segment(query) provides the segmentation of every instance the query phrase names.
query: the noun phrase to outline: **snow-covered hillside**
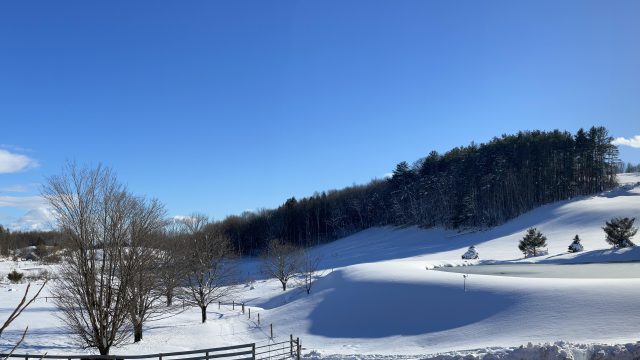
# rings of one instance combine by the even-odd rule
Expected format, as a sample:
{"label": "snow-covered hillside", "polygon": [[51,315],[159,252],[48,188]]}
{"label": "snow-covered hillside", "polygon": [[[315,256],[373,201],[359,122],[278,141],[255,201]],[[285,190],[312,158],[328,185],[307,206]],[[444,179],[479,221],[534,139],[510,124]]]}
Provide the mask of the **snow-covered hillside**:
{"label": "snow-covered hillside", "polygon": [[[253,319],[227,307],[211,307],[208,324],[198,324],[199,312],[195,309],[148,325],[143,343],[114,349],[114,353],[145,353],[209,347],[225,344],[251,342],[268,343],[268,325],[273,324],[276,338],[300,337],[307,353],[317,354],[429,354],[458,350],[561,341],[584,343],[620,343],[636,341],[640,337],[638,303],[640,296],[640,275],[635,265],[617,267],[606,276],[595,278],[499,276],[472,274],[466,279],[467,291],[463,290],[463,274],[428,269],[443,266],[494,262],[503,263],[525,262],[517,245],[527,228],[536,227],[547,236],[549,255],[525,261],[529,262],[562,263],[640,260],[638,249],[610,251],[601,228],[613,216],[640,217],[640,176],[625,174],[620,177],[623,186],[610,192],[547,205],[527,213],[501,226],[483,231],[458,232],[440,229],[396,228],[374,228],[313,249],[313,253],[322,257],[323,276],[317,282],[310,296],[297,287],[283,292],[276,280],[258,280],[246,285],[237,300],[251,305]],[[23,314],[0,343],[0,347],[18,336],[20,330],[29,324],[31,330],[21,352],[39,353],[45,351],[56,353],[82,352],[69,339],[51,303],[40,300]],[[5,285],[0,286],[0,320],[16,302],[24,285]],[[580,235],[586,252],[567,255],[567,247],[576,234]],[[258,279],[256,259],[244,259],[243,272],[247,278]],[[481,260],[464,262],[460,257],[470,245],[476,245]],[[0,262],[0,273],[11,271],[14,262]],[[638,276],[619,276],[619,272],[632,272]],[[261,315],[261,326],[256,323],[256,313]]]}

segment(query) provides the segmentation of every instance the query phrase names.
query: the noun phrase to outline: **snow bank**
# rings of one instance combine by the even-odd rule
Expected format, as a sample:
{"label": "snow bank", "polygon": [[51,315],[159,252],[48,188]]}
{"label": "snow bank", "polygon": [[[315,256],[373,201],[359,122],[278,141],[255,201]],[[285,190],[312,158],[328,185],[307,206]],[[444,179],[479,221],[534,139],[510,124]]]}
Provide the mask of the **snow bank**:
{"label": "snow bank", "polygon": [[326,355],[317,351],[313,351],[303,354],[303,358],[307,360],[406,360],[412,359],[437,360],[570,360],[584,360],[588,359],[599,360],[636,360],[640,358],[640,343],[630,343],[622,345],[574,344],[563,342],[557,342],[553,344],[534,345],[530,343],[524,346],[509,348],[490,348],[431,355],[415,356],[407,356],[397,355],[393,356],[379,355],[350,355],[332,354]]}

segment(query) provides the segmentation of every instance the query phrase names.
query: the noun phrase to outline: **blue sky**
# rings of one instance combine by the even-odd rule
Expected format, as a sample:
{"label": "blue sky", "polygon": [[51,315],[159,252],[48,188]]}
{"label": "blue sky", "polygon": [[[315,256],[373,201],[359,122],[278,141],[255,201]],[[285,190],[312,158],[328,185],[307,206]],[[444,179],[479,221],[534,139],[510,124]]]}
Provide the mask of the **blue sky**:
{"label": "blue sky", "polygon": [[440,151],[520,130],[557,128],[574,132],[580,127],[606,125],[613,136],[629,139],[620,147],[622,160],[640,162],[640,140],[640,94],[640,1],[361,1],[339,0],[307,1],[21,1],[0,2],[0,223],[14,227],[37,226],[47,214],[38,197],[38,188],[46,176],[59,172],[66,160],[112,166],[133,192],[161,199],[172,216],[201,211],[217,219],[249,209],[277,206],[290,196],[298,197],[383,177],[401,160],[413,161],[433,150]]}

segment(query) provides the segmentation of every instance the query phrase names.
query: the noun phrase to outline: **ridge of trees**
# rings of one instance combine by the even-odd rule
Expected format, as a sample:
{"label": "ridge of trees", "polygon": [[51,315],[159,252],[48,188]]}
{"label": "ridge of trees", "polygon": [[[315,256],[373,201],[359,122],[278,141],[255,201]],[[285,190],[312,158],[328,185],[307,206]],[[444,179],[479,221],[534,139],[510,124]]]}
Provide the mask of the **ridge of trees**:
{"label": "ridge of trees", "polygon": [[215,224],[230,239],[236,253],[256,255],[275,238],[301,247],[330,241],[373,226],[396,225],[441,226],[447,228],[486,227],[498,225],[543,204],[608,190],[616,186],[616,173],[620,167],[617,148],[605,127],[592,127],[588,130],[580,129],[574,134],[564,131],[522,131],[515,134],[496,137],[486,143],[457,147],[442,154],[434,152],[410,165],[404,161],[398,164],[390,178],[373,180],[368,184],[327,191],[300,199],[292,197],[275,209],[267,209],[230,216]]}

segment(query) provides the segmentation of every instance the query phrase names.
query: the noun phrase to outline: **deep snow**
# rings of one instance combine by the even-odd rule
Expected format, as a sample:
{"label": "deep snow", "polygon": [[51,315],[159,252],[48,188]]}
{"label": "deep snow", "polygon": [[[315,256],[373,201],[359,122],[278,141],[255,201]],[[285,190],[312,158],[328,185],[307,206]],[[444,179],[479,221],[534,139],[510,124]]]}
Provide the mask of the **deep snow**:
{"label": "deep snow", "polygon": [[[174,317],[148,324],[141,344],[129,344],[113,350],[117,354],[165,352],[250,342],[269,343],[268,324],[273,324],[277,342],[291,335],[300,337],[308,356],[343,357],[349,354],[373,358],[375,353],[391,357],[499,347],[517,347],[523,344],[568,341],[574,343],[634,343],[640,334],[637,325],[640,321],[637,305],[640,294],[640,278],[571,278],[556,274],[553,279],[533,274],[529,278],[472,274],[467,280],[467,292],[463,290],[462,274],[428,270],[436,267],[493,263],[506,264],[543,262],[548,264],[640,260],[638,249],[611,251],[600,228],[613,216],[640,217],[640,175],[625,175],[620,178],[623,186],[610,192],[546,205],[525,214],[501,226],[483,231],[457,232],[443,229],[393,228],[373,228],[313,249],[313,253],[322,257],[323,276],[317,282],[310,295],[295,287],[283,293],[276,280],[260,280],[256,259],[243,259],[242,270],[248,282],[236,299],[252,307],[252,319],[229,307],[211,307],[207,324],[199,324],[199,312],[194,308]],[[0,352],[29,324],[30,332],[20,352],[78,353],[84,351],[76,346],[62,327],[52,303],[39,300],[19,318],[0,342]],[[524,259],[516,246],[527,228],[535,226],[548,237],[549,256]],[[0,284],[0,319],[5,317],[18,300],[25,285],[10,285]],[[567,248],[576,234],[580,235],[585,252],[568,255]],[[476,245],[481,260],[464,261],[460,258],[470,245]],[[637,264],[624,270],[618,266],[598,265],[603,272],[637,271]],[[7,273],[15,266],[38,266],[0,261],[0,273]],[[257,312],[261,317],[261,327],[256,322]]]}

